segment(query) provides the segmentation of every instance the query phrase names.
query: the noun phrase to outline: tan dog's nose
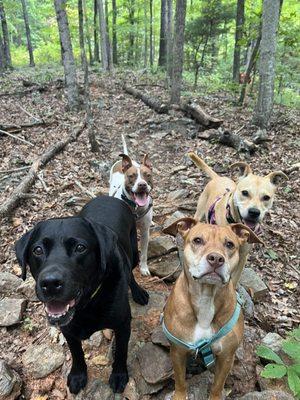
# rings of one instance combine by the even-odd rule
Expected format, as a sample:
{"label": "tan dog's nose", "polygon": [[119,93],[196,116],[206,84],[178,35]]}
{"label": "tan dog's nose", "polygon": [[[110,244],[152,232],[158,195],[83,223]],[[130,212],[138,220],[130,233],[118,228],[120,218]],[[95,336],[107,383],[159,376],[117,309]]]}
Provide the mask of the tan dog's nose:
{"label": "tan dog's nose", "polygon": [[208,262],[213,269],[216,269],[220,267],[224,264],[225,260],[223,256],[221,254],[217,253],[211,253],[206,256]]}

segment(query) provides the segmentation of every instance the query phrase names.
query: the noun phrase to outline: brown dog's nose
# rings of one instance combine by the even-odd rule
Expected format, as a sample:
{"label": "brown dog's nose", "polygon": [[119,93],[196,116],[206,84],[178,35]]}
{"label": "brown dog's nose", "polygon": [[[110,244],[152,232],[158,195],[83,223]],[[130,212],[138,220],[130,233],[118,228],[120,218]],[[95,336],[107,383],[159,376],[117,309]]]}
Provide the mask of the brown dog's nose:
{"label": "brown dog's nose", "polygon": [[211,253],[206,256],[208,262],[213,269],[217,269],[217,268],[222,266],[223,265],[225,261],[224,257],[220,254],[216,253]]}
{"label": "brown dog's nose", "polygon": [[147,188],[147,184],[144,182],[139,182],[138,184],[138,188],[141,190],[146,190]]}

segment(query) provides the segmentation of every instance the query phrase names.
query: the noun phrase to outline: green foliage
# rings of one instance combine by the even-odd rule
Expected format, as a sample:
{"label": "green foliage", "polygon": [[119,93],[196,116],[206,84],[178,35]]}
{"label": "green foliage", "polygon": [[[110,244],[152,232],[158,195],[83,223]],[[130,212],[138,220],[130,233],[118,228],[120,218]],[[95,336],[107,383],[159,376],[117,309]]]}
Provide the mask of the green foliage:
{"label": "green foliage", "polygon": [[296,399],[300,399],[300,328],[298,327],[289,334],[289,338],[282,342],[282,351],[288,356],[288,360],[284,361],[280,356],[267,346],[261,345],[257,348],[256,353],[259,357],[275,362],[266,365],[261,373],[262,378],[277,379],[287,376],[287,382],[290,389],[293,393]]}

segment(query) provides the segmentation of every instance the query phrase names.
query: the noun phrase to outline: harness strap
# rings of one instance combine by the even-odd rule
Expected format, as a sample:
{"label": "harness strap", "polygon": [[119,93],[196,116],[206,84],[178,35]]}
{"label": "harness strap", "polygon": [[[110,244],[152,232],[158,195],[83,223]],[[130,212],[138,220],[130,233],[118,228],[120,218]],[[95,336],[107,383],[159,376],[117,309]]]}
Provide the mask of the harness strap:
{"label": "harness strap", "polygon": [[153,201],[151,197],[150,196],[150,201],[148,207],[140,213],[138,212],[139,208],[139,207],[135,202],[131,200],[122,192],[121,197],[124,202],[131,208],[134,215],[137,221],[144,217],[149,211],[153,206]]}

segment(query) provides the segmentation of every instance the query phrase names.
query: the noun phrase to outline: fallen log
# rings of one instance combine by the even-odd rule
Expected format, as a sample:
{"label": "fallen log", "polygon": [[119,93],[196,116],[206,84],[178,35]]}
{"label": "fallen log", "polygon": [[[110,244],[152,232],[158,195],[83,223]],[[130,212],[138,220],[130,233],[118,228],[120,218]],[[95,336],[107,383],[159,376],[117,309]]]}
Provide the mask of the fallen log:
{"label": "fallen log", "polygon": [[[30,123],[25,123],[20,125],[14,124],[0,124],[0,129],[7,132],[12,133],[18,133],[25,129],[26,129],[37,126],[47,126],[51,124],[51,122],[47,122],[43,120],[42,121],[38,121]],[[0,133],[1,135],[1,131]]]}
{"label": "fallen log", "polygon": [[204,111],[199,105],[191,101],[190,101],[183,104],[182,109],[184,112],[191,116],[199,123],[205,127],[210,128],[216,128],[220,127],[223,123],[223,120],[221,120],[211,116]]}
{"label": "fallen log", "polygon": [[167,114],[169,109],[168,105],[162,103],[157,99],[146,94],[130,86],[125,85],[124,87],[124,91],[129,94],[138,99],[142,100],[146,105],[160,114],[165,113]]}
{"label": "fallen log", "polygon": [[252,155],[256,150],[258,146],[252,142],[241,137],[234,133],[232,133],[227,130],[218,129],[218,130],[214,129],[210,129],[198,135],[199,138],[202,139],[219,143],[226,146],[231,147],[235,149],[239,152],[243,152]]}
{"label": "fallen log", "polygon": [[12,194],[8,200],[4,202],[0,208],[0,217],[4,217],[8,215],[16,208],[19,203],[26,195],[37,178],[38,180],[38,173],[39,169],[44,167],[56,154],[60,152],[69,144],[77,140],[78,136],[82,133],[86,125],[86,118],[81,125],[73,130],[73,132],[66,138],[49,147],[43,155],[34,161],[29,171],[25,177],[17,187],[13,190]]}

